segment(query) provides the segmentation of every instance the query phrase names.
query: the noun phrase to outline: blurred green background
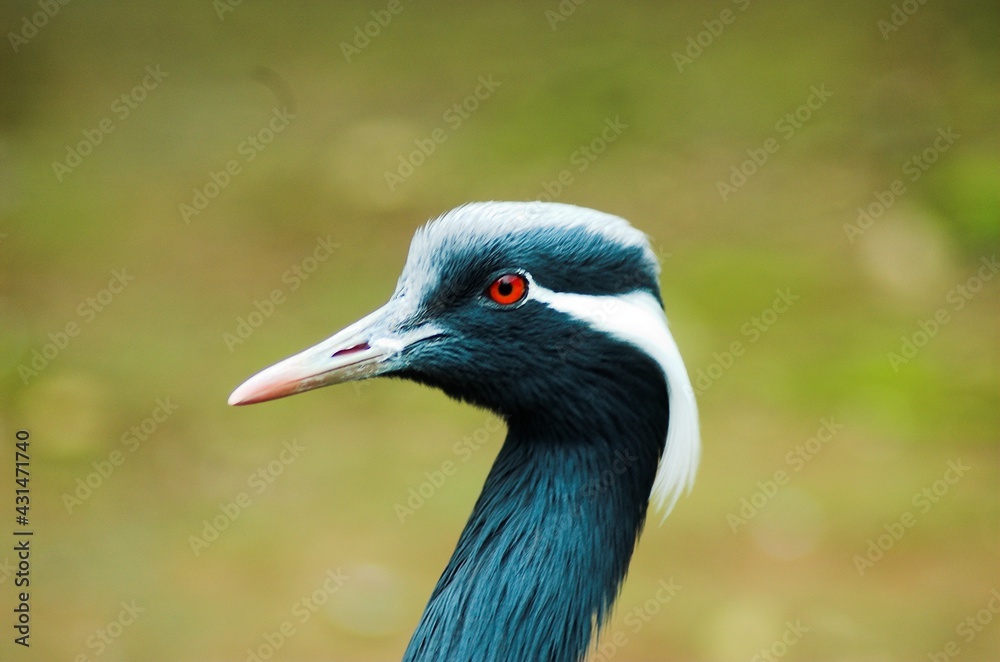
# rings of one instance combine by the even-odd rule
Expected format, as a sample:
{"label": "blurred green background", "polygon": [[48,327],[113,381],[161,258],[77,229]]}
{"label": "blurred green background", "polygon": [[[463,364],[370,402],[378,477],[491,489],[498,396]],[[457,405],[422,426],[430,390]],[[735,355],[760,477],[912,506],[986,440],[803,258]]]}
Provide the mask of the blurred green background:
{"label": "blurred green background", "polygon": [[[247,660],[252,653],[287,660],[398,660],[503,439],[486,414],[409,383],[381,381],[324,390],[252,408],[228,408],[225,397],[248,375],[325,337],[384,302],[392,291],[415,227],[453,206],[472,200],[553,198],[622,215],[649,234],[661,258],[666,312],[700,394],[704,452],[697,484],[661,527],[652,521],[640,543],[599,660],[752,659],[763,652],[790,660],[1000,659],[1000,582],[998,282],[990,262],[999,252],[998,10],[995,2],[733,2],[289,3],[178,3],[2,3],[0,75],[0,429],[2,440],[0,594],[3,660]],[[12,644],[14,491],[14,434],[23,427],[31,432],[32,640],[28,650]],[[399,507],[447,460],[460,468],[400,522]],[[218,516],[226,528],[196,554],[191,543]],[[656,600],[661,580],[680,586],[668,603]],[[222,513],[243,494],[248,504],[231,523]],[[795,303],[773,307],[780,290]],[[314,255],[321,239],[337,247]]]}

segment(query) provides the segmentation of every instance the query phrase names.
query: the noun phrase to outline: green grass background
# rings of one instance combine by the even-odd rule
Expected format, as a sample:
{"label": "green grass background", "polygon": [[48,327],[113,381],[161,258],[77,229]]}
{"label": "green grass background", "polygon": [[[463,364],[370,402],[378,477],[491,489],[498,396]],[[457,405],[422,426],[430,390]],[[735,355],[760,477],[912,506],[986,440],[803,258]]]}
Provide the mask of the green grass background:
{"label": "green grass background", "polygon": [[[326,336],[381,304],[391,293],[414,229],[427,219],[471,199],[534,199],[566,168],[574,178],[557,199],[620,214],[648,233],[662,258],[665,307],[690,371],[707,370],[737,340],[745,350],[699,398],[704,449],[697,485],[661,527],[652,521],[641,540],[606,640],[619,642],[598,660],[748,660],[783,637],[789,621],[809,628],[783,653],[786,660],[919,660],[955,641],[959,661],[1000,658],[1000,616],[987,609],[1000,584],[998,279],[987,280],[960,311],[947,295],[999,251],[998,12],[994,2],[926,3],[885,39],[879,27],[900,3],[563,2],[567,20],[549,24],[560,3],[402,3],[400,12],[348,62],[341,49],[386,3],[283,3],[246,0],[220,19],[211,1],[174,3],[68,3],[16,51],[7,36],[0,48],[0,429],[2,440],[0,560],[12,561],[14,432],[31,431],[32,646],[12,644],[13,576],[0,576],[0,658],[10,660],[244,660],[338,567],[351,578],[278,649],[273,660],[398,660],[503,439],[496,431],[464,462],[452,447],[484,426],[488,415],[411,384],[390,380],[338,387],[250,408],[227,408],[227,394],[249,374]],[[178,210],[286,103],[294,106],[292,122],[201,213],[185,224]],[[254,503],[196,558],[188,539],[243,490]],[[788,483],[735,535],[726,518],[779,470],[790,472]],[[448,138],[393,192],[384,174],[439,126]],[[772,136],[781,147],[725,202],[716,184]],[[60,182],[51,166],[106,116],[116,128]],[[917,521],[862,577],[853,559],[908,510]],[[394,507],[449,459],[459,470],[401,525]],[[248,339],[230,351],[223,338],[276,287],[286,298]],[[888,356],[943,306],[951,317],[912,359],[894,370]],[[844,228],[898,178],[907,189],[867,231],[850,241]],[[82,330],[36,377],[24,380],[18,370],[71,320]],[[126,460],[70,514],[63,498],[116,449]],[[328,235],[339,247],[294,292],[281,277]],[[949,127],[959,137],[916,182],[904,175],[904,164]],[[122,121],[110,106],[158,65],[170,75]],[[76,310],[123,267],[136,278],[88,323]],[[294,438],[305,450],[258,496],[246,483]],[[735,19],[681,72],[673,57],[726,9]],[[741,329],[771,305],[779,288],[801,298],[753,343]],[[785,458],[831,417],[843,428],[797,472]],[[617,117],[628,127],[581,173],[571,156]],[[474,90],[481,75],[501,84],[456,130],[443,117]],[[789,140],[775,124],[808,100],[812,85],[833,93]],[[159,397],[178,407],[134,453],[120,439],[154,412]],[[912,497],[941,478],[954,459],[970,469],[924,514]],[[92,638],[132,600],[146,610],[99,654]],[[39,5],[15,0],[0,7],[2,31],[18,31]],[[985,608],[990,621],[968,642],[957,626]],[[662,579],[682,587],[666,605],[654,600]]]}

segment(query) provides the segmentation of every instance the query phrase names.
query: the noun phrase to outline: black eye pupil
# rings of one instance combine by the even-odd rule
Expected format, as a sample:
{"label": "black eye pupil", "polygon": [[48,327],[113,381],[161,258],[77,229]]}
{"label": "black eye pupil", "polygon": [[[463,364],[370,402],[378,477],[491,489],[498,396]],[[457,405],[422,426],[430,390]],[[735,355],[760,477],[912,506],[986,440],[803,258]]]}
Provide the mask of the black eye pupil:
{"label": "black eye pupil", "polygon": [[498,286],[498,290],[501,295],[506,296],[510,295],[513,290],[513,285],[510,281],[505,279],[500,282]]}

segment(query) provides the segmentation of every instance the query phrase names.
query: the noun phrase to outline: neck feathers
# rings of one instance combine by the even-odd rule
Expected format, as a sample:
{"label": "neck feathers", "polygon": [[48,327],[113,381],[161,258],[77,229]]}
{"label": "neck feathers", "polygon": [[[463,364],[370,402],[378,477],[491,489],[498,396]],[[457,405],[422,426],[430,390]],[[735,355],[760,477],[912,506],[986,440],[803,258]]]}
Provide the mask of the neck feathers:
{"label": "neck feathers", "polygon": [[668,411],[666,382],[659,367],[647,359],[625,367],[614,393],[628,393],[629,397],[609,399],[607,386],[579,385],[578,394],[558,411],[510,420],[510,431],[450,561],[436,587],[404,658],[408,661],[488,662],[514,660],[529,662],[576,662],[584,658],[594,630],[601,627],[618,593],[646,515],[648,501],[667,430]]}

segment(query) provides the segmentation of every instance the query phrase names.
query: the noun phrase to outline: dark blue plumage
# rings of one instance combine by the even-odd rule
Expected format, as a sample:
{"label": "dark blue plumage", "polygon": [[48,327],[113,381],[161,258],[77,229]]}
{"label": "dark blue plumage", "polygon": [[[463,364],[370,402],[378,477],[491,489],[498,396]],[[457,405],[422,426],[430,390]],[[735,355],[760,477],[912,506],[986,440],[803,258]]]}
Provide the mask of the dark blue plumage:
{"label": "dark blue plumage", "polygon": [[[541,410],[521,409],[507,415],[509,432],[452,558],[437,585],[409,647],[405,660],[550,661],[583,659],[594,626],[603,623],[627,569],[637,535],[641,529],[668,422],[667,392],[661,370],[647,356],[623,344],[593,339],[587,350],[594,373],[558,385],[547,379],[525,389],[561,393],[566,397],[546,400]],[[611,467],[625,465],[621,473],[608,472]]]}
{"label": "dark blue plumage", "polygon": [[625,574],[652,495],[668,508],[691,482],[698,459],[697,416],[690,384],[662,312],[656,261],[644,236],[616,217],[566,205],[535,203],[480,203],[456,209],[418,232],[393,297],[386,306],[324,342],[259,374],[235,391],[229,402],[243,405],[343,381],[381,375],[396,376],[436,387],[453,397],[496,412],[507,422],[508,434],[451,559],[440,578],[406,652],[405,660],[571,662],[583,659],[593,635],[608,616]]}

